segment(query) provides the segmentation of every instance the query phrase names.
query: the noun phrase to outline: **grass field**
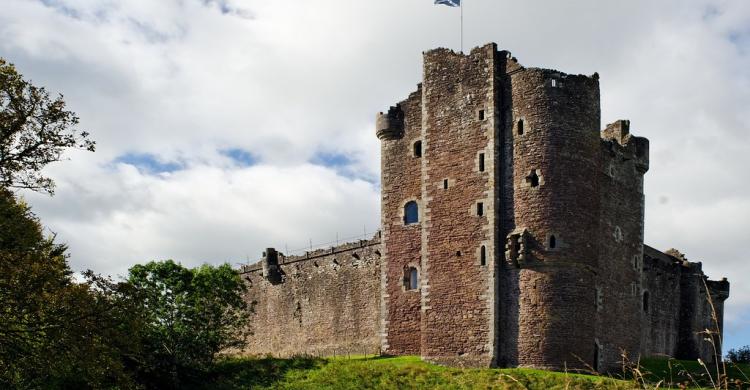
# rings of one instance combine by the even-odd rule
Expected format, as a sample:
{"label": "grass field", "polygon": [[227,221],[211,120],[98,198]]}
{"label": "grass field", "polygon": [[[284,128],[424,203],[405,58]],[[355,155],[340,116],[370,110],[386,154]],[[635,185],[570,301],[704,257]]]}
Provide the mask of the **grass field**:
{"label": "grass field", "polygon": [[[603,389],[668,388],[667,383],[679,384],[686,381],[692,388],[697,383],[711,387],[706,375],[700,376],[705,370],[696,362],[657,360],[648,360],[639,368],[647,382],[631,378],[619,380],[601,376],[586,375],[527,369],[464,369],[444,367],[423,362],[417,357],[407,357],[343,358],[329,359],[307,358],[277,359],[273,358],[239,358],[224,360],[210,374],[207,382],[192,387],[196,389],[422,389]],[[745,383],[741,388],[746,389],[750,382],[736,370],[734,374]],[[732,389],[739,388],[733,384]]]}

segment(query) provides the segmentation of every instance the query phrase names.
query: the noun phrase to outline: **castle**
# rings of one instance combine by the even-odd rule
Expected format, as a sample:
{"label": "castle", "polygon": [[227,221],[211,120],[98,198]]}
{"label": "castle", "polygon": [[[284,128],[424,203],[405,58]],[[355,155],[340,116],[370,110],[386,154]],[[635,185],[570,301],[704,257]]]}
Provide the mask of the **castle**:
{"label": "castle", "polygon": [[464,54],[441,48],[424,53],[423,82],[407,98],[376,117],[376,133],[382,149],[382,231],[371,239],[308,252],[301,256],[286,256],[270,247],[259,262],[239,270],[248,285],[247,299],[254,309],[250,322],[253,332],[246,352],[260,354],[366,354],[419,355],[427,361],[459,366],[520,366],[553,369],[591,368],[603,372],[620,368],[623,353],[632,358],[659,355],[711,361],[720,355],[723,303],[729,296],[729,281],[709,281],[698,263],[689,262],[675,249],[664,253],[644,244],[644,175],[649,167],[649,140],[631,135],[627,119],[600,128],[599,76],[569,75],[553,70],[522,67],[510,53],[489,44]]}

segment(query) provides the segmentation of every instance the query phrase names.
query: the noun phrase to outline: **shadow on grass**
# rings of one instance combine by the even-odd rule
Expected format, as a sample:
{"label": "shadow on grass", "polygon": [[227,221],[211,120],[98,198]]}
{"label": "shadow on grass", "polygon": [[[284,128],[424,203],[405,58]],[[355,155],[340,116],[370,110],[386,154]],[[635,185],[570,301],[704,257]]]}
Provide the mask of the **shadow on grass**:
{"label": "shadow on grass", "polygon": [[215,389],[219,390],[244,389],[270,386],[282,380],[287,372],[291,370],[307,370],[320,368],[327,363],[324,359],[309,357],[297,357],[282,359],[269,357],[263,358],[253,358],[244,357],[240,358],[228,358],[217,362],[207,374],[204,381],[187,386],[188,389]]}

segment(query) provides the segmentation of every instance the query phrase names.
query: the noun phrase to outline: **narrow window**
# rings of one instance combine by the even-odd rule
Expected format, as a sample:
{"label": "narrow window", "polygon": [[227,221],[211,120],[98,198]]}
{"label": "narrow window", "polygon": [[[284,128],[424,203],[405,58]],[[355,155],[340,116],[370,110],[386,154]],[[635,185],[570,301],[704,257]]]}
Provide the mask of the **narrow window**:
{"label": "narrow window", "polygon": [[532,170],[529,176],[526,177],[526,182],[532,187],[537,187],[539,184],[539,178],[536,170]]}
{"label": "narrow window", "polygon": [[643,304],[642,306],[644,313],[648,313],[649,311],[649,292],[647,291],[643,293]]}
{"label": "narrow window", "polygon": [[480,153],[479,156],[479,162],[478,160],[479,170],[480,172],[484,172],[485,168],[485,155],[484,153]]}
{"label": "narrow window", "polygon": [[404,209],[404,224],[410,224],[417,223],[419,220],[418,204],[414,201],[410,201],[405,204]]}
{"label": "narrow window", "polygon": [[477,215],[479,216],[483,216],[484,208],[483,209],[483,204],[482,202],[478,202],[477,205]]}
{"label": "narrow window", "polygon": [[522,119],[520,119],[517,124],[517,134],[519,135],[523,135],[524,133],[524,120]]}
{"label": "narrow window", "polygon": [[418,157],[416,158],[422,157],[422,142],[420,141],[416,141],[413,145],[413,151],[414,157]]}
{"label": "narrow window", "polygon": [[484,245],[480,247],[480,265],[485,266],[486,264],[486,249]]}
{"label": "narrow window", "polygon": [[552,79],[551,82],[551,86],[554,87],[552,88],[557,87],[557,81],[556,79]]}
{"label": "narrow window", "polygon": [[485,114],[484,110],[479,110],[478,115],[478,119],[480,120],[484,120],[485,118]]}
{"label": "narrow window", "polygon": [[555,249],[556,247],[556,239],[555,235],[551,235],[549,239],[549,248],[551,249]]}
{"label": "narrow window", "polygon": [[461,257],[462,256],[462,252],[461,251],[457,251],[456,254],[457,257]]}
{"label": "narrow window", "polygon": [[418,288],[419,284],[419,279],[418,270],[414,267],[410,267],[405,270],[404,281],[404,286],[406,290],[414,290]]}
{"label": "narrow window", "polygon": [[444,179],[443,184],[443,189],[448,189],[448,179]]}

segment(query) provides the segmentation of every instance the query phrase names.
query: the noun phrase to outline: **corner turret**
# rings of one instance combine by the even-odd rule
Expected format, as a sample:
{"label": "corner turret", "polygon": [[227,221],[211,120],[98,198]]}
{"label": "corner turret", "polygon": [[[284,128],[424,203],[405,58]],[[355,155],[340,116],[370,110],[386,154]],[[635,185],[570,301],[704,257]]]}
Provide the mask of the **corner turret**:
{"label": "corner turret", "polygon": [[404,134],[404,113],[401,109],[400,105],[392,106],[385,114],[381,112],[376,115],[376,135],[381,140],[393,140],[401,138]]}

